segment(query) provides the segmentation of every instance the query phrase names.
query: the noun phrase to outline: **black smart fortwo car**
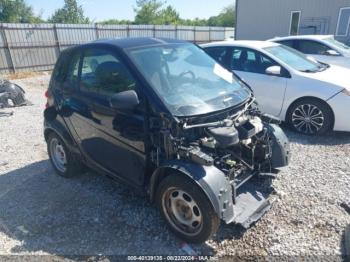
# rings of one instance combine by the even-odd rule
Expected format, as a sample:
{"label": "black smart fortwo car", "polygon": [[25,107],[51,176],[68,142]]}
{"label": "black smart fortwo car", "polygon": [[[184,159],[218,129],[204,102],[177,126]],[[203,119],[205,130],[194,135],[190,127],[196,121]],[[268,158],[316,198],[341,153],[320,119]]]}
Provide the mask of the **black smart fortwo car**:
{"label": "black smart fortwo car", "polygon": [[196,45],[184,41],[152,38],[102,40],[74,47],[63,51],[55,67],[47,94],[47,102],[44,133],[52,165],[59,175],[69,177],[77,174],[83,165],[147,192],[151,201],[156,202],[170,229],[179,237],[189,242],[204,242],[217,231],[221,219],[226,223],[237,223],[247,227],[262,216],[270,207],[269,201],[260,193],[257,185],[252,186],[250,178],[268,173],[276,173],[278,168],[286,166],[289,160],[289,143],[285,135],[278,125],[279,120],[260,112],[251,90],[242,80],[223,68]]}

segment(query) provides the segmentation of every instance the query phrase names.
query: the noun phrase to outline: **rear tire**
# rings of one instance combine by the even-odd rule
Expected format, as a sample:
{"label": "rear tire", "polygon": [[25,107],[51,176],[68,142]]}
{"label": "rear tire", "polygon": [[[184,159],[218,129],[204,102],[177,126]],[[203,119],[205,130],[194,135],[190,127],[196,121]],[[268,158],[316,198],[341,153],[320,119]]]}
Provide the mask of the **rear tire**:
{"label": "rear tire", "polygon": [[81,173],[82,169],[82,165],[81,161],[76,158],[69,150],[63,140],[55,133],[51,133],[48,137],[47,142],[47,148],[50,160],[57,174],[62,177],[69,178]]}
{"label": "rear tire", "polygon": [[163,179],[157,189],[156,198],[157,205],[162,215],[170,229],[175,235],[189,243],[202,243],[211,238],[217,231],[220,224],[220,220],[211,203],[208,198],[199,186],[195,184],[192,180],[180,174],[175,173]]}
{"label": "rear tire", "polygon": [[303,134],[310,135],[320,135],[325,133],[331,130],[333,121],[333,114],[331,109],[325,102],[315,99],[309,98],[305,98],[293,104],[289,109],[287,115],[286,120],[289,126],[295,131]]}

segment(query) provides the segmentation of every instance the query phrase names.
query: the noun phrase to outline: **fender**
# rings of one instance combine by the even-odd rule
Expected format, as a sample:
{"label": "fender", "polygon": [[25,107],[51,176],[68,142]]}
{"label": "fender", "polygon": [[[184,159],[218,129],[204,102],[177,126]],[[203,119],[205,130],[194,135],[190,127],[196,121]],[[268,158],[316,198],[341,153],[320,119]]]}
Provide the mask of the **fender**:
{"label": "fender", "polygon": [[227,177],[218,169],[214,166],[202,166],[182,160],[174,159],[164,163],[153,172],[150,182],[150,186],[149,186],[151,202],[154,202],[155,193],[160,182],[166,175],[185,175],[194,181],[203,191],[207,196],[219,217],[227,223],[233,222],[234,216],[232,195],[232,189]]}
{"label": "fender", "polygon": [[267,127],[269,131],[269,134],[272,139],[273,142],[272,147],[272,153],[271,164],[272,168],[280,168],[288,165],[290,160],[291,154],[289,141],[287,137],[283,131],[278,125],[274,124],[268,124]]}
{"label": "fender", "polygon": [[55,119],[50,121],[45,118],[44,125],[44,136],[46,141],[50,132],[54,132],[62,139],[69,149],[72,152],[76,154],[80,155],[80,152],[70,133],[68,132],[67,127],[63,123],[64,121],[61,116],[57,115]]}

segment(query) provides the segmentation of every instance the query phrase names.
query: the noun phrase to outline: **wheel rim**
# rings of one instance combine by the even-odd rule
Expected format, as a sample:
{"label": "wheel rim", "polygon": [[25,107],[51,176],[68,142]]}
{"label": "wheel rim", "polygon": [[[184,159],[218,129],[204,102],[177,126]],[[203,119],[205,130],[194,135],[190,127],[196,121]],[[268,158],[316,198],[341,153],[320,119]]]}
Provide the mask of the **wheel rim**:
{"label": "wheel rim", "polygon": [[64,147],[60,141],[58,139],[54,138],[53,138],[50,143],[50,151],[52,159],[53,162],[55,166],[59,171],[64,173],[66,170],[67,161],[66,157],[66,153]]}
{"label": "wheel rim", "polygon": [[305,104],[298,106],[294,111],[292,115],[292,123],[296,130],[303,133],[308,134],[314,134],[316,133],[323,127],[324,123],[324,115],[322,111],[316,106],[311,104]]}
{"label": "wheel rim", "polygon": [[201,230],[203,226],[203,218],[200,210],[197,204],[191,196],[186,192],[180,189],[176,188],[170,188],[163,194],[162,201],[162,207],[165,215],[170,224],[178,231],[185,235],[192,236],[197,235]]}

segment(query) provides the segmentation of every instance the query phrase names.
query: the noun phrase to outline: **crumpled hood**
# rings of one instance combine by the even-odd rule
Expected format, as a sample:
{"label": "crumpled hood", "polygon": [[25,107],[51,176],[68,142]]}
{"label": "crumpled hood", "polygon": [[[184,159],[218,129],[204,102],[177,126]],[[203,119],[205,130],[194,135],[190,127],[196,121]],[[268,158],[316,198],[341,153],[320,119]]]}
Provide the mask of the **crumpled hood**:
{"label": "crumpled hood", "polygon": [[342,91],[340,90],[346,89],[350,91],[350,69],[347,68],[334,65],[329,65],[331,66],[327,69],[321,72],[311,73],[303,73],[302,72],[303,76],[320,81],[324,83],[328,83],[330,87],[334,87],[335,88],[335,92],[338,91]]}

